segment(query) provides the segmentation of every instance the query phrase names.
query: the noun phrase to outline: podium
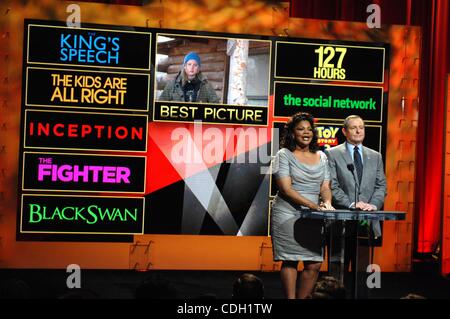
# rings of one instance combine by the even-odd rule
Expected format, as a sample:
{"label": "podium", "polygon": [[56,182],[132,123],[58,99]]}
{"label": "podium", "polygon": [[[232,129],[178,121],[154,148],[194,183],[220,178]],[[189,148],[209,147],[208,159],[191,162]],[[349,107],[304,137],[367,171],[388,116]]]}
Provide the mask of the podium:
{"label": "podium", "polygon": [[[328,256],[328,274],[338,279],[340,283],[344,285],[353,299],[368,298],[368,290],[366,282],[368,274],[366,267],[372,263],[374,238],[371,230],[362,232],[361,229],[369,230],[369,227],[358,227],[360,221],[405,220],[406,212],[390,211],[367,211],[351,210],[317,211],[305,210],[300,212],[303,218],[322,219],[326,227],[327,239],[323,244],[327,246]],[[351,268],[346,260],[346,254],[351,257]],[[353,241],[354,245],[349,245],[349,241]],[[347,249],[352,251],[346,251],[346,245]]]}

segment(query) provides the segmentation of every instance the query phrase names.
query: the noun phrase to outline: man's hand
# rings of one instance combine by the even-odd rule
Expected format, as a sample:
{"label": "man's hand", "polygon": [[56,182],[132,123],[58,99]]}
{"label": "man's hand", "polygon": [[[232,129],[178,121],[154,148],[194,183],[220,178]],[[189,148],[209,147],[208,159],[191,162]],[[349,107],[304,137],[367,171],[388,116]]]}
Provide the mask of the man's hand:
{"label": "man's hand", "polygon": [[330,202],[322,202],[319,207],[319,210],[325,210],[323,211],[331,210],[335,210],[335,209],[331,204]]}
{"label": "man's hand", "polygon": [[364,211],[376,211],[377,209],[377,207],[375,205],[367,203],[361,201],[357,203],[356,203],[355,207],[360,209]]}

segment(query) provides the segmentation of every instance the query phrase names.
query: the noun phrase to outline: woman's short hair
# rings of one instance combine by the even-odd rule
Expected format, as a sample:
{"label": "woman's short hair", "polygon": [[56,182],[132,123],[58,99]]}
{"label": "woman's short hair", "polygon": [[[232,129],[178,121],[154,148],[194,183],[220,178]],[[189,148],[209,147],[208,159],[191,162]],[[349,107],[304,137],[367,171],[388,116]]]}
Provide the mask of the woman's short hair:
{"label": "woman's short hair", "polygon": [[302,121],[308,121],[313,129],[313,137],[311,143],[309,144],[309,148],[310,152],[314,153],[318,151],[319,149],[317,134],[314,124],[314,118],[311,114],[304,112],[298,112],[291,117],[286,124],[285,124],[281,142],[281,148],[286,148],[290,150],[290,151],[294,151],[297,145],[294,137],[293,136],[294,130],[298,123]]}

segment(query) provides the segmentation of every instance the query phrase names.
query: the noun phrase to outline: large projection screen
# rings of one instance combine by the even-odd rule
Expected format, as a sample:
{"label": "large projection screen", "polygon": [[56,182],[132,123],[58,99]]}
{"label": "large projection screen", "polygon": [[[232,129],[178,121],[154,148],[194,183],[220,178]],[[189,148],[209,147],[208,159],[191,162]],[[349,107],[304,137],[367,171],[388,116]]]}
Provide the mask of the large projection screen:
{"label": "large projection screen", "polygon": [[[383,153],[385,149],[388,92],[384,89],[385,75],[389,70],[389,44],[274,37],[88,24],[78,28],[69,28],[59,21],[24,20],[22,134],[19,163],[18,240],[57,240],[60,235],[63,239],[104,240],[129,242],[134,234],[166,234],[260,236],[269,236],[269,202],[276,192],[270,173],[270,161],[278,149],[283,123],[296,112],[311,112],[316,118],[320,145],[325,148],[344,142],[341,130],[342,122],[348,115],[359,114],[368,124],[367,145]],[[180,89],[184,59],[191,51],[198,54],[203,79],[194,101]],[[212,89],[206,94],[201,90],[208,85]]]}

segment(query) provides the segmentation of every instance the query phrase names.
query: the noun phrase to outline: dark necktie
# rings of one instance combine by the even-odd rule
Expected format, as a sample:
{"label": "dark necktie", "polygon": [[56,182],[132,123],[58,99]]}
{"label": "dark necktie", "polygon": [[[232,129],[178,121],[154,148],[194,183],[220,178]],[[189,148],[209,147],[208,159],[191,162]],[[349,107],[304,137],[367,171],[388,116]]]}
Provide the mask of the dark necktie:
{"label": "dark necktie", "polygon": [[354,162],[356,170],[358,176],[359,184],[361,184],[363,169],[363,165],[361,155],[359,151],[357,146],[355,146],[354,149]]}

